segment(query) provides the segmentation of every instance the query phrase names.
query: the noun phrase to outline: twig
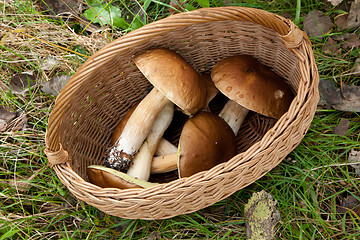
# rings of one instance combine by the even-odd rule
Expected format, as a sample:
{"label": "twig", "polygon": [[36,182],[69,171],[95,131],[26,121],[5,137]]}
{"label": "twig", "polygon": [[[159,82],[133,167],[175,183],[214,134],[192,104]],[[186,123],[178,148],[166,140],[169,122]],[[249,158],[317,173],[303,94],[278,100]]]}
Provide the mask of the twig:
{"label": "twig", "polygon": [[314,168],[309,170],[304,170],[307,171],[312,171],[327,167],[341,166],[356,165],[360,164],[360,162],[352,162],[350,163],[340,163],[327,165]]}

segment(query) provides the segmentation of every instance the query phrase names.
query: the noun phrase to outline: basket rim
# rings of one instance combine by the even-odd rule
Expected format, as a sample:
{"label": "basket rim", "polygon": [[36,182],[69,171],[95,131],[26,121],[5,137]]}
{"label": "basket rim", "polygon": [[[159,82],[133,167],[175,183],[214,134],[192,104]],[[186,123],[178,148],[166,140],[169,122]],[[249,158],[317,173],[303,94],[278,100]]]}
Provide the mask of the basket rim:
{"label": "basket rim", "polygon": [[[173,15],[146,25],[127,34],[117,39],[105,46],[87,60],[78,70],[61,92],[76,91],[79,84],[94,63],[107,61],[103,59],[98,59],[104,55],[111,57],[109,52],[113,52],[116,47],[121,44],[128,46],[132,41],[136,41],[145,35],[142,32],[157,29],[155,33],[147,33],[146,36],[151,36],[151,34],[159,34],[168,30],[170,25],[175,24],[175,28],[187,26],[197,23],[225,20],[246,21],[257,23],[270,28],[277,32],[284,42],[284,45],[298,57],[302,59],[302,63],[306,66],[309,66],[309,73],[311,82],[305,82],[301,81],[299,88],[312,88],[314,95],[313,101],[304,98],[300,100],[306,105],[300,106],[292,103],[288,112],[284,114],[275,124],[275,126],[266,133],[263,139],[253,145],[246,151],[237,155],[243,154],[242,160],[235,164],[239,165],[256,155],[260,151],[268,147],[262,144],[265,140],[272,143],[279,134],[272,134],[272,129],[291,124],[291,119],[289,116],[289,112],[299,111],[302,107],[310,106],[318,100],[317,85],[319,78],[311,48],[311,43],[306,34],[302,31],[290,20],[276,14],[268,12],[264,10],[244,7],[230,7],[205,8]],[[54,165],[53,168],[58,176],[64,184],[68,187],[70,191],[81,199],[81,194],[76,193],[73,186],[81,185],[99,192],[133,196],[156,191],[166,192],[168,188],[186,188],[193,182],[199,179],[213,178],[214,173],[218,172],[226,165],[231,164],[235,157],[226,162],[218,165],[207,171],[198,173],[187,178],[181,178],[167,183],[161,184],[145,189],[124,189],[102,188],[86,181],[77,173],[72,169],[69,163],[63,162]],[[61,118],[53,118],[53,113],[62,109],[66,104],[68,99],[60,93],[56,100],[54,108],[49,117],[49,123],[45,138],[46,148],[46,153],[50,162],[55,158],[59,160],[58,155],[66,156],[66,150],[62,148],[59,138],[59,134],[53,132],[59,130],[56,125],[59,125]],[[278,25],[267,23],[260,17],[275,19]],[[300,48],[308,53],[310,56],[304,56],[296,51]],[[235,192],[233,191],[220,199],[223,199]],[[244,187],[259,179],[259,178],[251,182],[247,183]],[[312,118],[316,108],[311,111]],[[73,184],[68,183],[70,178]],[[253,148],[258,150],[252,152]],[[266,174],[265,171],[260,177]],[[147,217],[143,219],[152,219]]]}

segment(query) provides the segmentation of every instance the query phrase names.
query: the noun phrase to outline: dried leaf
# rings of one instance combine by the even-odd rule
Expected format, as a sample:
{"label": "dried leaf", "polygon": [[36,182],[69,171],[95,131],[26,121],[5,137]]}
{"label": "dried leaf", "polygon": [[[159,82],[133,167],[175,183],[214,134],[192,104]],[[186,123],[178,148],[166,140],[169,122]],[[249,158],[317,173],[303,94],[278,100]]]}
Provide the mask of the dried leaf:
{"label": "dried leaf", "polygon": [[352,70],[353,68],[352,72],[354,76],[360,77],[360,58],[358,58],[355,60]]}
{"label": "dried leaf", "polygon": [[28,91],[30,87],[34,86],[36,83],[36,78],[33,73],[35,72],[31,71],[27,71],[29,72],[24,72],[15,74],[11,79],[9,85],[9,86],[11,90],[14,94],[23,94]]}
{"label": "dried leaf", "polygon": [[353,1],[350,8],[349,14],[347,20],[347,25],[351,28],[360,26],[360,2],[358,1]]}
{"label": "dried leaf", "polygon": [[58,63],[57,59],[56,58],[56,57],[49,56],[42,60],[40,62],[39,68],[42,70],[52,70]]}
{"label": "dried leaf", "polygon": [[56,96],[58,96],[62,89],[64,87],[71,77],[72,76],[62,75],[61,76],[57,76],[53,77],[54,78],[49,81],[44,83],[39,84],[42,86],[42,89],[41,89],[44,93]]}
{"label": "dried leaf", "polygon": [[359,197],[357,198],[354,196],[352,194],[341,200],[341,205],[336,207],[337,214],[338,213],[345,213],[352,210],[354,212],[359,215],[360,215],[360,202],[358,199]]}
{"label": "dried leaf", "polygon": [[335,17],[335,23],[338,28],[339,31],[340,29],[340,31],[348,29],[349,27],[347,23],[348,14],[342,14]]}
{"label": "dried leaf", "polygon": [[352,34],[344,34],[344,39],[342,45],[343,48],[348,48],[359,47],[360,45],[360,40],[358,36],[354,33],[350,33]]}
{"label": "dried leaf", "polygon": [[247,232],[246,230],[247,239],[260,240],[268,240],[274,238],[274,231],[275,225],[280,221],[280,215],[278,211],[275,207],[277,202],[272,196],[263,190],[263,191],[253,194],[249,201],[245,206],[244,212]]}
{"label": "dried leaf", "polygon": [[323,35],[329,33],[334,25],[330,19],[330,17],[326,15],[322,12],[317,10],[313,10],[305,17],[304,22],[304,31],[311,37],[318,37]]}
{"label": "dried leaf", "polygon": [[81,12],[81,8],[82,0],[43,0],[41,2],[44,8],[49,15],[56,15],[64,13],[71,13],[76,15]]}
{"label": "dried leaf", "polygon": [[332,5],[335,6],[339,5],[343,0],[328,0],[329,3],[330,1]]}
{"label": "dried leaf", "polygon": [[340,123],[334,128],[334,133],[338,135],[345,136],[347,131],[348,130],[350,125],[350,121],[347,119],[341,119]]}
{"label": "dried leaf", "polygon": [[341,49],[338,47],[338,43],[336,42],[331,38],[329,38],[326,42],[323,47],[323,50],[325,54],[335,55],[339,55],[341,53]]}
{"label": "dried leaf", "polygon": [[355,173],[359,176],[360,176],[360,151],[357,151],[353,149],[351,149],[351,151],[348,157],[348,162],[351,163],[359,163],[357,164],[351,164],[350,166],[354,168],[355,169]]}
{"label": "dried leaf", "polygon": [[35,170],[34,174],[27,179],[16,180],[12,180],[8,181],[8,185],[13,186],[14,186],[19,190],[17,191],[24,192],[29,190],[29,188],[34,184],[31,184],[31,182],[42,169],[40,169],[36,171]]}
{"label": "dried leaf", "polygon": [[320,96],[322,101],[319,102],[319,105],[324,106],[331,108],[331,107],[338,110],[348,112],[360,112],[360,87],[353,85],[349,86],[344,83],[342,87],[342,91],[334,86],[331,80],[320,80],[319,87]]}
{"label": "dried leaf", "polygon": [[0,132],[5,131],[7,126],[8,126],[9,122],[10,122],[15,118],[17,114],[13,112],[8,111],[5,107],[1,106],[0,107]]}

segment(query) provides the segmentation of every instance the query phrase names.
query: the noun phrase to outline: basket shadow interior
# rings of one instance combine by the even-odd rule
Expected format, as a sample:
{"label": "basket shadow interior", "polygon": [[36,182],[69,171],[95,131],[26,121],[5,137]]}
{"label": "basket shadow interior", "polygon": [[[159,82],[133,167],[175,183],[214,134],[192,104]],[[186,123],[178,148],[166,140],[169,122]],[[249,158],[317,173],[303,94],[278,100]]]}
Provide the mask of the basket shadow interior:
{"label": "basket shadow interior", "polygon": [[[251,55],[259,60],[263,64],[284,78],[296,94],[301,77],[299,68],[298,59],[290,50],[285,47],[281,38],[276,32],[261,25],[245,21],[226,21],[228,20],[194,24],[174,31],[169,31],[125,49],[114,49],[114,51],[107,51],[107,61],[100,61],[99,65],[87,72],[86,78],[72,95],[70,104],[64,114],[59,130],[60,141],[64,149],[70,154],[72,169],[83,178],[87,180],[86,171],[87,166],[94,164],[103,165],[104,160],[107,150],[110,146],[110,137],[115,127],[129,109],[140,100],[151,90],[152,86],[135,66],[132,60],[135,56],[148,49],[157,48],[167,48],[178,53],[200,73],[210,72],[212,67],[219,61],[226,57],[241,54]],[[239,140],[239,146],[245,144]]]}

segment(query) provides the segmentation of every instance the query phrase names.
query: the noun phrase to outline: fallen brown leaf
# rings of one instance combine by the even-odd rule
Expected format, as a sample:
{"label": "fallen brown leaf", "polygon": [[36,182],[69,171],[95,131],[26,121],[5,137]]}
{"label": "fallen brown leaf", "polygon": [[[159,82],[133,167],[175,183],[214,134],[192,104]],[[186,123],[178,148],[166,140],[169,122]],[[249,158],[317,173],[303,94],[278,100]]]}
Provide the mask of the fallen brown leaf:
{"label": "fallen brown leaf", "polygon": [[50,81],[39,84],[42,86],[42,89],[41,89],[44,93],[56,96],[58,96],[63,87],[64,87],[71,77],[72,76],[62,75],[61,76],[57,76],[53,77]]}
{"label": "fallen brown leaf", "polygon": [[352,195],[350,195],[345,198],[342,199],[341,204],[341,205],[336,207],[337,214],[338,213],[345,213],[351,211],[355,212],[358,215],[360,215],[360,201],[357,199],[360,197],[356,197]]}
{"label": "fallen brown leaf", "polygon": [[335,17],[335,24],[338,28],[339,31],[340,29],[340,31],[348,29],[349,27],[347,23],[348,14],[342,14]]}
{"label": "fallen brown leaf", "polygon": [[347,19],[347,24],[350,28],[354,28],[360,26],[360,2],[358,1],[353,1],[351,4],[351,5],[348,18]]}
{"label": "fallen brown leaf", "polygon": [[360,46],[360,40],[358,36],[354,33],[350,33],[352,34],[345,34],[344,37],[344,42],[342,43],[342,47],[345,48],[349,49],[351,48],[355,48]]}
{"label": "fallen brown leaf", "polygon": [[305,17],[303,25],[304,25],[304,31],[311,37],[319,37],[328,33],[329,33],[334,25],[331,20],[329,16],[326,15],[322,12],[317,10],[313,10]]}
{"label": "fallen brown leaf", "polygon": [[5,107],[1,106],[0,107],[0,132],[3,131],[5,131],[10,122],[15,118],[17,114],[13,112],[7,110]]}
{"label": "fallen brown leaf", "polygon": [[338,135],[345,136],[348,129],[349,129],[350,121],[347,119],[343,119],[345,118],[341,119],[340,123],[334,128],[334,133]]}
{"label": "fallen brown leaf", "polygon": [[360,112],[360,87],[353,85],[349,86],[343,83],[342,90],[335,87],[331,80],[320,80],[319,85],[319,90],[321,98],[319,102],[319,106],[325,106],[329,108],[333,108],[341,111],[350,112]]}
{"label": "fallen brown leaf", "polygon": [[17,73],[10,79],[9,86],[11,90],[14,94],[23,94],[29,90],[29,87],[31,87],[35,85],[36,83],[36,78],[33,71],[29,71],[27,72]]}
{"label": "fallen brown leaf", "polygon": [[323,52],[326,54],[333,55],[337,55],[341,54],[341,50],[338,46],[338,43],[331,38],[329,38],[326,42],[323,47]]}
{"label": "fallen brown leaf", "polygon": [[63,13],[68,13],[77,14],[81,12],[82,0],[44,0],[40,2],[42,3],[42,5],[46,12],[50,15],[57,15]]}

